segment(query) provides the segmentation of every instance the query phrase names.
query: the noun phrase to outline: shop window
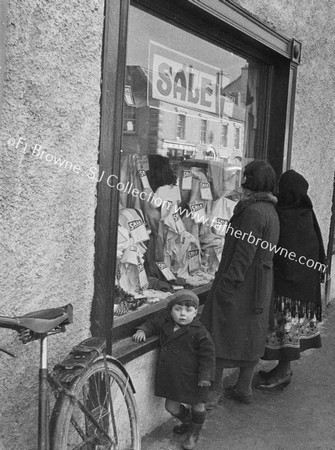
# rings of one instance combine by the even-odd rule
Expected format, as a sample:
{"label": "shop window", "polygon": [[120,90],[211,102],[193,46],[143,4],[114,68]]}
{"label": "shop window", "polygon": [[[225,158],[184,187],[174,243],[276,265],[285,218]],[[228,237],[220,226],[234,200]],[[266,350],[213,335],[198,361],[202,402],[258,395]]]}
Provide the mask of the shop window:
{"label": "shop window", "polygon": [[[142,10],[131,6],[129,16],[126,79],[136,106],[132,105],[130,96],[125,96],[124,113],[125,124],[120,179],[121,185],[130,187],[120,190],[120,200],[116,286],[118,307],[115,314],[124,314],[122,296],[131,296],[133,304],[127,307],[140,307],[142,301],[147,304],[166,297],[174,290],[186,286],[194,288],[210,285],[220,261],[226,226],[242,193],[240,181],[243,166],[257,156],[257,143],[262,117],[257,115],[263,106],[262,88],[267,82],[266,67],[193,35]],[[137,132],[136,141],[127,136],[129,121]],[[186,115],[177,111],[181,108],[187,111],[188,128],[186,128]],[[242,148],[242,129],[247,137]]]}
{"label": "shop window", "polygon": [[234,145],[235,149],[240,149],[240,135],[241,135],[240,131],[241,131],[239,127],[236,127],[235,130],[235,141]]}
{"label": "shop window", "polygon": [[135,107],[131,106],[125,105],[124,110],[124,122],[123,129],[125,133],[134,133],[136,130],[136,111]]}
{"label": "shop window", "polygon": [[207,141],[207,120],[203,119],[201,119],[200,126],[200,142],[201,144],[205,144]]}
{"label": "shop window", "polygon": [[183,114],[178,114],[177,117],[177,139],[184,140],[185,138],[185,132],[186,120],[186,116]]}
{"label": "shop window", "polygon": [[132,89],[132,85],[126,85],[125,87],[123,117],[123,133],[135,133],[136,129],[136,113],[135,100]]}
{"label": "shop window", "polygon": [[[113,173],[113,180],[109,184],[98,182],[96,292],[95,303],[110,306],[110,292],[114,303],[114,340],[120,336],[118,329],[120,323],[126,324],[128,336],[134,324],[127,326],[134,313],[141,312],[141,318],[162,306],[171,293],[186,286],[205,296],[209,289],[221,259],[226,227],[237,201],[243,197],[241,183],[244,166],[254,159],[268,159],[278,174],[289,165],[297,68],[300,60],[300,43],[280,35],[231,2],[207,0],[131,0],[128,11],[128,2],[121,0],[120,18],[109,23],[120,24],[120,29],[108,28],[114,39],[105,39],[110,60],[106,59],[113,77],[107,71],[103,79],[103,99],[118,99],[102,112],[103,119],[100,159],[100,174]],[[121,96],[123,100],[123,124],[118,114]],[[96,322],[105,320],[97,307]],[[129,91],[122,97],[124,87],[129,85]],[[127,39],[122,27],[127,22]],[[120,209],[116,218],[115,204]],[[125,37],[114,44],[119,35]]]}
{"label": "shop window", "polygon": [[221,127],[221,142],[220,140],[221,147],[227,147],[228,145],[228,124],[222,124]]}

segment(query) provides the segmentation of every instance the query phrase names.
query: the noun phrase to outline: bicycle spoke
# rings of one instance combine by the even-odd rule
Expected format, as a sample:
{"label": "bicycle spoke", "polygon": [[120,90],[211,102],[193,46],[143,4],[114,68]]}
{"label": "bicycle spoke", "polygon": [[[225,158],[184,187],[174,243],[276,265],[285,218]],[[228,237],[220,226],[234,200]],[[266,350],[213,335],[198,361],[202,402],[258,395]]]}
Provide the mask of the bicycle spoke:
{"label": "bicycle spoke", "polygon": [[[129,384],[129,381],[119,369],[108,363],[107,370],[107,376],[103,361],[99,361],[95,370],[92,368],[80,382],[75,390],[75,400],[65,402],[63,420],[60,425],[61,431],[65,428],[65,444],[54,450],[136,450],[140,449],[138,430],[136,424],[136,407]],[[70,425],[65,425],[68,419]]]}

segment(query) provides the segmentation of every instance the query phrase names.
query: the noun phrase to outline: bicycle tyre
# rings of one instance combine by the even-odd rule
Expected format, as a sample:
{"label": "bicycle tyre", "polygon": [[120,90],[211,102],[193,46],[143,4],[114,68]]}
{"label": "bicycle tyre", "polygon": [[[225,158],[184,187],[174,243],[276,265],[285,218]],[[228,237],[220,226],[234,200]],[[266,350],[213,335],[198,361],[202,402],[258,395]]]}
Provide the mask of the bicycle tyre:
{"label": "bicycle tyre", "polygon": [[[113,444],[104,442],[89,418],[82,412],[74,400],[63,394],[60,400],[55,406],[53,414],[52,450],[70,450],[75,448],[89,450],[140,450],[140,438],[138,424],[138,416],[136,403],[131,386],[122,370],[112,362],[107,360],[108,375],[110,382],[110,386],[117,438],[113,430],[113,418],[108,403],[108,391],[105,387],[105,368],[103,360],[97,360],[81,377],[76,380],[71,388],[71,393],[87,407],[112,440]],[[77,427],[81,432],[84,436],[80,436]]]}

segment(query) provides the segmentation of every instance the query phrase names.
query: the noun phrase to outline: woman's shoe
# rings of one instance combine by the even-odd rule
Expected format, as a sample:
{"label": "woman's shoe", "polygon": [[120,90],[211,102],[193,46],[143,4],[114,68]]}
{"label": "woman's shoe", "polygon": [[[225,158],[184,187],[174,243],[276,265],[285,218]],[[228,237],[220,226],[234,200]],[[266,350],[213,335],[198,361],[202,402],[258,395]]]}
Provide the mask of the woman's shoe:
{"label": "woman's shoe", "polygon": [[262,370],[258,371],[258,375],[260,375],[264,380],[268,380],[270,378],[275,375],[275,370],[276,368],[271,369],[273,370],[267,371]]}
{"label": "woman's shoe", "polygon": [[279,378],[276,376],[269,377],[268,379],[263,382],[258,383],[255,387],[259,389],[266,390],[274,390],[287,387],[290,383],[293,372],[291,370],[285,377],[281,378]]}
{"label": "woman's shoe", "polygon": [[237,386],[230,386],[225,389],[225,397],[227,398],[231,398],[240,402],[241,403],[246,404],[248,405],[252,403],[253,395],[240,392],[236,387]]}
{"label": "woman's shoe", "polygon": [[[276,372],[277,366],[270,370],[271,371],[266,371],[262,370],[258,371],[258,375],[259,375],[265,380],[269,380],[271,378],[276,377]],[[292,377],[293,372],[292,369],[290,372],[290,373]]]}

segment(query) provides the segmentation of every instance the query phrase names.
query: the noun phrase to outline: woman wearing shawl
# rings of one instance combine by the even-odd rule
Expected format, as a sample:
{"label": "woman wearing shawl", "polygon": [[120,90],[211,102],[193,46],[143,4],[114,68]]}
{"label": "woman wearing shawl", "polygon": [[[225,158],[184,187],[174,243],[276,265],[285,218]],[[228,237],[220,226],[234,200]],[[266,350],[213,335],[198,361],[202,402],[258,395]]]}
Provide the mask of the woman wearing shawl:
{"label": "woman wearing shawl", "polygon": [[[263,360],[278,360],[278,365],[268,372],[262,371],[258,372],[263,379],[256,387],[269,390],[287,386],[292,378],[291,361],[300,359],[300,353],[308,349],[321,347],[321,340],[318,324],[321,320],[321,297],[320,282],[323,281],[325,266],[325,254],[319,226],[313,210],[312,202],[307,194],[308,188],[308,183],[305,178],[294,170],[288,170],[281,177],[279,181],[278,201],[276,208],[280,222],[280,235],[277,248],[287,249],[276,252],[274,259],[274,302],[270,319],[270,330],[268,334]],[[296,253],[294,259],[292,252]]]}

